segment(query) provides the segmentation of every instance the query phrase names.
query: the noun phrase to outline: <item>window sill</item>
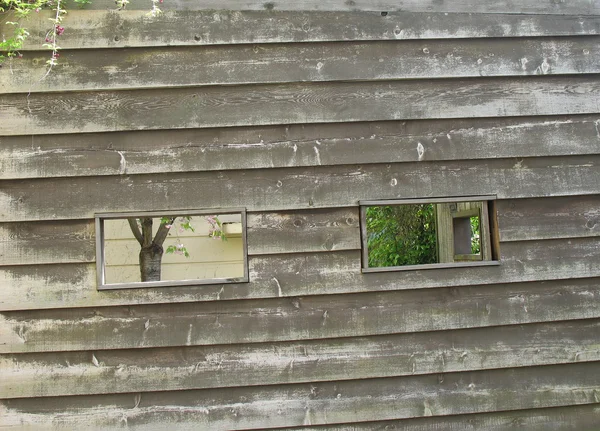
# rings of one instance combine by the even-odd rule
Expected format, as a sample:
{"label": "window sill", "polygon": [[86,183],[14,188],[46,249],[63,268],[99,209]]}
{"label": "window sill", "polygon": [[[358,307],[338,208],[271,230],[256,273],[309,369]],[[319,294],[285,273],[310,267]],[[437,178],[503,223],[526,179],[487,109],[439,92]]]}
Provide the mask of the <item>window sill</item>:
{"label": "window sill", "polygon": [[478,261],[476,262],[465,262],[443,263],[416,265],[412,265],[389,267],[366,268],[362,268],[362,273],[376,273],[385,272],[408,271],[412,271],[434,269],[466,268],[485,266],[500,266],[500,261]]}
{"label": "window sill", "polygon": [[159,281],[139,282],[125,283],[103,284],[98,286],[97,290],[135,289],[140,288],[165,287],[178,287],[183,286],[208,285],[238,283],[245,283],[249,282],[249,277],[238,277],[236,278],[206,279],[199,280],[195,279],[185,280],[175,280],[171,281],[169,280]]}

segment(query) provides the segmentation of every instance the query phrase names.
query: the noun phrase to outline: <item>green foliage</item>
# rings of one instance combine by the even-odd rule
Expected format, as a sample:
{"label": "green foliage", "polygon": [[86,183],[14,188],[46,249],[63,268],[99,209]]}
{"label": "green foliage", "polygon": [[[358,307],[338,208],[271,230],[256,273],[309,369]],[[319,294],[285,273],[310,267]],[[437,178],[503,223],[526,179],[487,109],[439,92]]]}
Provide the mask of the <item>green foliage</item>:
{"label": "green foliage", "polygon": [[481,250],[480,229],[480,217],[470,217],[471,229],[471,254],[479,254]]}
{"label": "green foliage", "polygon": [[414,205],[376,206],[367,208],[366,220],[368,247],[369,267],[384,267],[437,263],[437,255],[434,204],[415,204]]}
{"label": "green foliage", "polygon": [[[21,24],[21,20],[25,18],[32,12],[39,12],[43,9],[51,9],[55,12],[53,17],[49,19],[50,22],[49,27],[41,46],[52,51],[50,58],[47,62],[48,72],[58,61],[60,47],[57,44],[58,39],[66,29],[62,25],[62,20],[67,11],[64,6],[65,0],[0,0],[0,23],[2,23],[3,15],[10,11],[17,21],[7,21],[3,23],[14,28],[13,34],[2,34],[0,41],[0,63],[6,58],[21,57],[19,52],[23,47],[24,42],[29,35],[26,27]],[[151,5],[151,9],[147,16],[151,17],[157,17],[162,13],[159,6],[164,0],[150,0]],[[128,0],[115,0],[118,10],[124,9],[129,2]],[[91,3],[91,0],[72,0],[77,6],[82,7]]]}

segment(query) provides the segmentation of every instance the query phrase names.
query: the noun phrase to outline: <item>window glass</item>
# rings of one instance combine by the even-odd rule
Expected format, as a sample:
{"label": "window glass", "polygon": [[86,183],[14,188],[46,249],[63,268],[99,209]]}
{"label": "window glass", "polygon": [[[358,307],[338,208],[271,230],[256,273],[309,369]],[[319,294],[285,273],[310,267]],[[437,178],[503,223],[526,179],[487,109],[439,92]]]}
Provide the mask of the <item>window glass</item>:
{"label": "window glass", "polygon": [[146,287],[146,286],[197,284],[247,281],[247,272],[245,238],[245,215],[244,211],[228,212],[178,212],[123,214],[104,214],[97,217],[98,258],[99,288]]}
{"label": "window glass", "polygon": [[477,198],[443,198],[438,201],[418,199],[391,201],[373,201],[361,202],[361,213],[363,256],[363,269],[386,268],[440,267],[440,264],[456,264],[492,261],[492,236],[490,226],[490,200],[484,200],[487,196]]}

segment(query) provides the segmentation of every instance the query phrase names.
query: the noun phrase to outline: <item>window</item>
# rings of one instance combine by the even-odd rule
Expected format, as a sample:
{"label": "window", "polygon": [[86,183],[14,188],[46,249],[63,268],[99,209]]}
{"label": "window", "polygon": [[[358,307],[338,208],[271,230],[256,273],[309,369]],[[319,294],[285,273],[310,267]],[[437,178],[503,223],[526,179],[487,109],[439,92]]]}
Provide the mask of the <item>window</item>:
{"label": "window", "polygon": [[97,277],[99,290],[113,289],[242,282],[248,282],[248,273],[246,239],[246,214],[244,209],[225,210],[179,211],[96,214],[96,231]]}
{"label": "window", "polygon": [[361,201],[362,268],[364,272],[374,272],[468,266],[498,265],[498,240],[494,201],[495,195],[475,197],[370,201]]}

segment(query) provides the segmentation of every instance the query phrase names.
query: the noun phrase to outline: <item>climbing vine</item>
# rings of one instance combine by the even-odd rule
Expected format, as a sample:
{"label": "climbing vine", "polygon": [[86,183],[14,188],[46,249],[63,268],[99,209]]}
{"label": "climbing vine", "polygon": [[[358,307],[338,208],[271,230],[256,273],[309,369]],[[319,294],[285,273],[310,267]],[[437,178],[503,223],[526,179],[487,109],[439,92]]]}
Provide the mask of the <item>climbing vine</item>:
{"label": "climbing vine", "polygon": [[[58,41],[65,31],[63,24],[63,19],[67,12],[65,5],[65,0],[0,0],[0,18],[9,17],[11,18],[4,22],[8,34],[0,34],[0,62],[6,59],[18,58],[22,56],[21,51],[26,40],[30,35],[25,24],[28,16],[32,13],[38,13],[44,9],[50,9],[54,11],[44,38],[40,43],[42,47],[50,50],[50,56],[46,63],[48,67],[48,73],[58,62],[60,47]],[[151,0],[151,9],[147,15],[155,17],[161,14],[160,5],[164,0]],[[130,0],[116,0],[117,9],[122,10],[127,6]],[[92,0],[71,0],[79,7],[89,4]]]}

